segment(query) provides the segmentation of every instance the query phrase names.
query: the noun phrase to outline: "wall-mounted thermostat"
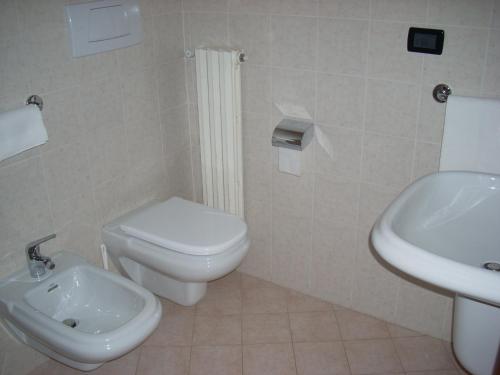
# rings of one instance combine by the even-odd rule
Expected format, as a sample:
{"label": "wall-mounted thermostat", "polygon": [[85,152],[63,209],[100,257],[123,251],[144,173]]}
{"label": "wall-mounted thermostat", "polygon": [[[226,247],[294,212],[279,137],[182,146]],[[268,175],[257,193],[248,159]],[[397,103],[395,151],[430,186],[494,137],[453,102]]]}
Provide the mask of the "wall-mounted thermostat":
{"label": "wall-mounted thermostat", "polygon": [[413,52],[425,53],[430,54],[441,55],[443,50],[444,38],[444,30],[435,29],[419,28],[411,27],[408,33],[407,50]]}
{"label": "wall-mounted thermostat", "polygon": [[66,14],[71,36],[72,51],[74,57],[78,57],[129,46],[141,42],[143,38],[143,33],[141,23],[141,18],[138,0],[98,0],[98,1],[66,5]]}

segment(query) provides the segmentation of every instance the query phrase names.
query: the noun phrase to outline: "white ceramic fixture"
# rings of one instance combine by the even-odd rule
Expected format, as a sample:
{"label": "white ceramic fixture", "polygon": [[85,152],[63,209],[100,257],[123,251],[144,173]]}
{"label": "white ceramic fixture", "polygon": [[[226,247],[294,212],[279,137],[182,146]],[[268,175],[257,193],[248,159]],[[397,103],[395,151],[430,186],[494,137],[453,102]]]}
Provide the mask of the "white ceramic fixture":
{"label": "white ceramic fixture", "polygon": [[453,343],[456,356],[467,370],[476,375],[498,374],[500,341],[500,273],[494,264],[500,264],[500,175],[471,172],[448,171],[431,174],[416,181],[400,194],[378,219],[372,232],[372,241],[378,253],[391,265],[417,278],[456,293],[454,314]]}
{"label": "white ceramic fixture", "polygon": [[90,371],[109,361],[119,357],[138,346],[158,325],[162,312],[161,304],[153,294],[127,279],[89,264],[82,258],[67,252],[60,252],[51,258],[56,268],[47,272],[40,281],[32,278],[27,268],[18,271],[6,278],[0,280],[0,316],[7,329],[22,342],[67,365],[85,371]]}
{"label": "white ceramic fixture", "polygon": [[107,248],[111,259],[121,272],[152,292],[183,305],[194,305],[206,294],[206,282],[219,278],[236,269],[248,251],[249,243],[246,224],[239,217],[199,204],[174,197],[166,201],[142,207],[123,216],[105,226],[102,233],[103,240]]}

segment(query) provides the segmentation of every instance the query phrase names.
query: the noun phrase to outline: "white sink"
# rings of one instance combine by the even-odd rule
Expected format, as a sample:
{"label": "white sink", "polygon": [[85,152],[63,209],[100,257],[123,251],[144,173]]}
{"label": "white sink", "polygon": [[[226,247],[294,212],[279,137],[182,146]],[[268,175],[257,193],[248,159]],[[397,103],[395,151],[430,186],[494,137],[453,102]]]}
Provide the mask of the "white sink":
{"label": "white sink", "polygon": [[496,356],[500,346],[500,272],[484,269],[485,262],[500,262],[500,175],[469,172],[451,172],[435,173],[417,180],[399,195],[378,219],[372,231],[372,241],[377,252],[391,265],[415,277],[456,293],[453,337],[455,353],[465,368],[475,374],[493,375]]}
{"label": "white sink", "polygon": [[69,253],[61,252],[52,257],[55,267],[42,281],[32,280],[27,267],[0,281],[0,316],[8,328],[18,339],[53,358],[70,366],[86,371],[91,370],[110,360],[117,358],[139,345],[157,326],[161,317],[161,305],[155,296],[145,289],[127,279],[88,264],[84,259]]}

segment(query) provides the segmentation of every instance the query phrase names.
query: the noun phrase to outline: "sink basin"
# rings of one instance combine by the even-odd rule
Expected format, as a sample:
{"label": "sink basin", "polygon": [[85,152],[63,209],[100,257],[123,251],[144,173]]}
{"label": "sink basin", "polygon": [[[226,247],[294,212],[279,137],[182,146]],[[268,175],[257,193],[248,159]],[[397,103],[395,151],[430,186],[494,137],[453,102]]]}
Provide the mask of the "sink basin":
{"label": "sink basin", "polygon": [[380,255],[388,262],[397,268],[415,277],[455,292],[491,303],[500,305],[500,272],[492,272],[482,267],[487,262],[500,262],[500,176],[470,172],[440,172],[423,177],[412,184],[389,206],[376,223],[372,235],[373,244]]}
{"label": "sink basin", "polygon": [[80,257],[66,252],[61,252],[51,257],[56,267],[41,281],[31,278],[27,267],[0,281],[0,316],[9,331],[21,341],[49,356],[72,367],[87,371],[97,368],[105,362],[119,357],[139,345],[157,326],[161,317],[161,305],[155,296],[145,289],[127,279],[93,266]]}
{"label": "sink basin", "polygon": [[500,346],[500,273],[486,268],[496,269],[496,264],[500,265],[500,175],[471,172],[450,171],[431,174],[416,181],[400,194],[380,216],[373,229],[371,239],[376,250],[382,258],[398,269],[427,282],[456,293],[453,334],[454,348],[458,358],[467,369],[475,374],[493,375],[496,357]]}

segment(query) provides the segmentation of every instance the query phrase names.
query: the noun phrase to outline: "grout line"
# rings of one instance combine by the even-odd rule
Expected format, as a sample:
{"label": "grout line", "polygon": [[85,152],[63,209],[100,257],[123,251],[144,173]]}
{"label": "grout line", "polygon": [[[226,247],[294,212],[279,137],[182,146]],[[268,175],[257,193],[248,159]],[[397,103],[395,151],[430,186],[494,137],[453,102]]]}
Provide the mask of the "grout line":
{"label": "grout line", "polygon": [[[484,96],[485,94],[485,87],[484,89],[486,79],[486,75],[488,64],[488,58],[490,54],[490,45],[492,34],[492,28],[490,27],[487,34],[486,41],[484,60],[481,69],[481,78],[479,92],[480,92],[480,96]],[[491,10],[489,24],[491,25],[493,24],[494,6],[494,1]]]}

